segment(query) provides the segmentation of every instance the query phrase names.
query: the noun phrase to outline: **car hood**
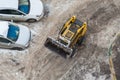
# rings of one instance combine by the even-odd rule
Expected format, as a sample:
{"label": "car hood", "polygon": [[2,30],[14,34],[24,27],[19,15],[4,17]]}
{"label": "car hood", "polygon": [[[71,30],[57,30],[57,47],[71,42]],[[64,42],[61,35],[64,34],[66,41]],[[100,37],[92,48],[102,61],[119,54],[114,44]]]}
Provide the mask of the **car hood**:
{"label": "car hood", "polygon": [[30,0],[30,10],[29,14],[32,15],[38,15],[38,16],[42,14],[43,12],[43,5],[41,1],[42,0]]}
{"label": "car hood", "polygon": [[20,28],[18,40],[16,42],[17,44],[21,44],[22,45],[27,46],[27,45],[29,42],[31,35],[31,34],[30,30],[26,27],[22,25],[19,25],[19,29]]}

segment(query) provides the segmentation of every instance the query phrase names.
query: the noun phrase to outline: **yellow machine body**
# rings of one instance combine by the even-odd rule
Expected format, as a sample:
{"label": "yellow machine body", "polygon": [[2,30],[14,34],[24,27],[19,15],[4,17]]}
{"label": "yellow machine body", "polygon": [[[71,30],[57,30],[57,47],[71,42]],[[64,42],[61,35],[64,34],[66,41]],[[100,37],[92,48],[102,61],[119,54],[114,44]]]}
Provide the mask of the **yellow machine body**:
{"label": "yellow machine body", "polygon": [[57,39],[56,39],[49,37],[47,39],[45,43],[45,45],[50,44],[50,43],[55,46],[56,46],[64,51],[66,55],[71,56],[73,56],[74,52],[74,49],[77,47],[75,47],[77,43],[78,43],[81,38],[83,38],[87,30],[87,23],[86,22],[82,22],[75,18],[77,17],[73,16],[64,24],[64,25],[61,29],[58,35]]}

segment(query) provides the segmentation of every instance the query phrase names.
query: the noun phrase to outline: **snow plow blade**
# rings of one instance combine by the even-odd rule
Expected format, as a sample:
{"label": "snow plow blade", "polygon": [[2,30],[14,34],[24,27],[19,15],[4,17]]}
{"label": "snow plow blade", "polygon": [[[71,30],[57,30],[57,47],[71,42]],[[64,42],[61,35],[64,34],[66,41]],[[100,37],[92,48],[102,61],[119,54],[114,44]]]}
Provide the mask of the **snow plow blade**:
{"label": "snow plow blade", "polygon": [[66,57],[71,57],[69,56],[73,53],[73,49],[69,48],[55,39],[50,37],[48,37],[45,43],[45,46],[49,48],[50,49],[51,49],[56,52],[59,52],[59,54]]}

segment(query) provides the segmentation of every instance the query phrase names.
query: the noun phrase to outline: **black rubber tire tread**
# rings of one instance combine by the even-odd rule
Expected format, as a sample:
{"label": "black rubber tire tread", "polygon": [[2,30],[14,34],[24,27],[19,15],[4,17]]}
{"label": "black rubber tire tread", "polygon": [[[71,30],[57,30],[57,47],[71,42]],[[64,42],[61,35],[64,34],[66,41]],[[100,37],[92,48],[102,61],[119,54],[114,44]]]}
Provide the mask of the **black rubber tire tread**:
{"label": "black rubber tire tread", "polygon": [[73,58],[74,54],[75,56],[77,46],[76,45],[73,49],[73,51],[71,55],[70,54],[70,58]]}
{"label": "black rubber tire tread", "polygon": [[81,45],[85,37],[83,36],[78,40],[77,45]]}
{"label": "black rubber tire tread", "polygon": [[11,49],[13,50],[17,50],[21,51],[25,49],[19,47],[15,47]]}
{"label": "black rubber tire tread", "polygon": [[36,22],[38,20],[34,19],[28,19],[27,22]]}
{"label": "black rubber tire tread", "polygon": [[76,45],[74,46],[72,54],[71,53],[70,58],[74,58],[73,57],[76,53],[76,51],[77,47],[81,45],[85,37],[83,35],[78,41]]}

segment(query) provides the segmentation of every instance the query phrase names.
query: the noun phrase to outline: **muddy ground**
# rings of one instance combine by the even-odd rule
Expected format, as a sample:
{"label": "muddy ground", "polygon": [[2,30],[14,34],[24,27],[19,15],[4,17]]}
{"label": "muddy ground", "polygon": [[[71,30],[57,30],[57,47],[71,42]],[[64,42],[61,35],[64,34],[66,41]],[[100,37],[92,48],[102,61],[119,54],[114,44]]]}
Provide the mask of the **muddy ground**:
{"label": "muddy ground", "polygon": [[[23,51],[0,49],[0,80],[111,80],[111,74],[109,68],[107,50],[116,33],[120,31],[120,0],[42,0],[44,4],[45,8],[45,16],[38,22],[32,23],[18,22],[21,24],[27,25],[32,31],[33,36],[31,42],[31,44],[29,48]],[[59,30],[64,23],[70,16],[75,15],[79,19],[82,21],[86,21],[88,24],[88,29],[83,43],[78,49],[76,56],[72,59],[66,59],[58,54],[48,49],[44,46],[45,39],[49,36],[56,37]],[[115,53],[114,59],[119,62],[119,57],[117,58]],[[117,65],[117,61],[115,66],[116,67],[118,67],[115,69],[119,69],[119,65]],[[119,72],[116,71],[117,75]]]}

